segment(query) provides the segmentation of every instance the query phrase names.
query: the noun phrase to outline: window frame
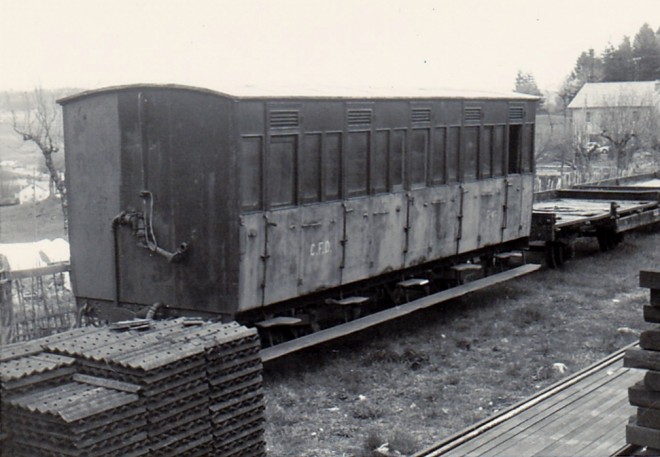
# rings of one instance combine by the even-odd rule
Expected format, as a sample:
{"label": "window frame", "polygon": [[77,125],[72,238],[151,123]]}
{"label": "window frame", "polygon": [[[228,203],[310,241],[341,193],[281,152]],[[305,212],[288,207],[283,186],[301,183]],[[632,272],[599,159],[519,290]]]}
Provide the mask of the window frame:
{"label": "window frame", "polygon": [[[298,160],[300,144],[300,135],[297,133],[278,132],[277,134],[270,134],[268,138],[268,146],[265,159],[266,164],[264,174],[266,185],[264,186],[266,191],[265,198],[266,205],[265,206],[268,210],[286,208],[298,206],[299,202],[299,175]],[[291,161],[292,166],[291,173],[291,179],[289,183],[291,191],[291,201],[273,204],[273,176],[271,176],[273,169],[269,164],[276,163],[272,161],[273,148],[273,144],[285,144],[285,141],[278,141],[288,138],[293,140],[293,146]],[[276,143],[272,142],[275,138]],[[279,187],[283,189],[284,185]]]}

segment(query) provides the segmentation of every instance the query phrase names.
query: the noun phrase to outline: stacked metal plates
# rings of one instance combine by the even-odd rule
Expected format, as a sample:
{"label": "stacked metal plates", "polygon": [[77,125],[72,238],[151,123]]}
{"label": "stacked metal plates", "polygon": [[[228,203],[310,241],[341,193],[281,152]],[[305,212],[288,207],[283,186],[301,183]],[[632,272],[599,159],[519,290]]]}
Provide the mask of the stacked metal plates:
{"label": "stacked metal plates", "polygon": [[242,327],[227,327],[215,335],[215,344],[207,350],[207,369],[210,388],[210,410],[214,440],[214,455],[231,456],[259,456],[266,455],[265,449],[263,412],[264,406],[262,388],[262,365],[259,353],[260,343],[257,333]]}
{"label": "stacked metal plates", "polygon": [[108,329],[100,333],[54,343],[47,346],[50,351],[75,356],[80,362],[80,372],[104,378],[137,384],[141,387],[141,395],[148,413],[148,435],[150,455],[203,455],[209,452],[212,437],[208,415],[208,386],[205,369],[205,351],[203,341],[180,338],[184,333],[178,321],[166,321],[162,323],[155,323],[147,331],[119,331]]}
{"label": "stacked metal plates", "polygon": [[0,455],[11,455],[4,451],[3,443],[8,439],[12,428],[10,424],[10,416],[7,412],[6,402],[21,393],[64,383],[70,381],[75,371],[75,358],[41,352],[41,341],[35,340],[31,342],[4,346],[0,351],[0,393],[2,400],[0,404]]}
{"label": "stacked metal plates", "polygon": [[16,457],[63,456],[86,456],[113,457],[128,456],[135,457],[149,454],[146,444],[146,410],[137,394],[139,387],[118,383],[110,383],[106,380],[83,377],[59,386],[44,388],[16,395],[6,402],[6,413],[11,416],[12,433],[9,454]]}
{"label": "stacked metal plates", "polygon": [[264,455],[263,420],[263,396],[261,390],[261,361],[259,357],[259,341],[256,331],[234,324],[210,324],[192,325],[184,318],[168,321],[152,322],[148,329],[124,331],[120,329],[111,329],[53,342],[44,346],[51,352],[76,358],[79,362],[79,371],[89,375],[135,384],[141,387],[140,394],[148,413],[148,434],[150,455],[159,456],[235,455]]}

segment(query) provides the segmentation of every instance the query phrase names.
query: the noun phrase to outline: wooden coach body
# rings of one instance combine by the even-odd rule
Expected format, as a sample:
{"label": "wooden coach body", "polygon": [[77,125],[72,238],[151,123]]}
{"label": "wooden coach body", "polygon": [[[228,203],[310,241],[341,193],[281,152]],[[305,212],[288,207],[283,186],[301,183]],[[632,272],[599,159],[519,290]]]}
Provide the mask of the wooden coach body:
{"label": "wooden coach body", "polygon": [[[190,87],[141,85],[103,89],[63,99],[70,223],[71,257],[75,293],[80,301],[147,305],[158,301],[178,309],[232,316],[320,291],[438,260],[527,240],[530,230],[533,190],[535,97],[427,92],[388,95],[373,93],[279,95],[273,92],[228,94]],[[173,251],[182,241],[190,246],[180,262],[170,262],[148,249],[141,249],[128,229],[120,227],[113,238],[112,222],[121,211],[150,213],[155,238],[160,246]]]}

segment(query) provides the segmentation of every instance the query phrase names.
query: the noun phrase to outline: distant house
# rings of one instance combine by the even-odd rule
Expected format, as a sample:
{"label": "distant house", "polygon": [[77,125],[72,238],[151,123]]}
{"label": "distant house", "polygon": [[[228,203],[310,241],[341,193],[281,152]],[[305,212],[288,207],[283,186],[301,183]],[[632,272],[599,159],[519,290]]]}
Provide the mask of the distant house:
{"label": "distant house", "polygon": [[660,81],[642,81],[640,82],[624,82],[586,83],[580,90],[567,107],[572,120],[574,132],[583,132],[589,136],[588,141],[597,141],[599,135],[613,119],[633,125],[641,119],[647,118],[653,110],[660,109]]}
{"label": "distant house", "polygon": [[49,187],[47,183],[42,184],[38,182],[33,184],[30,184],[19,191],[17,196],[21,205],[22,204],[27,203],[35,201],[35,202],[42,201],[46,199],[50,196],[50,191]]}

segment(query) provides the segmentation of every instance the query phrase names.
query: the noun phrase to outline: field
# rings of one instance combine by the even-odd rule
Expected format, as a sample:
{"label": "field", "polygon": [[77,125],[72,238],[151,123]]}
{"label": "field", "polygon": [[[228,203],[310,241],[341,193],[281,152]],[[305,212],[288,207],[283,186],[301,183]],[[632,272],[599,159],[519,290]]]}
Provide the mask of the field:
{"label": "field", "polygon": [[[519,280],[476,293],[353,337],[339,344],[330,345],[290,357],[267,368],[265,379],[267,406],[267,437],[270,456],[375,456],[374,449],[386,443],[391,452],[397,451],[404,455],[420,450],[488,416],[585,367],[633,341],[646,326],[642,319],[642,306],[648,302],[648,289],[638,288],[639,269],[658,269],[660,265],[660,231],[631,235],[614,251],[600,253],[594,240],[578,243],[578,257],[560,270],[544,270]],[[555,363],[565,365],[565,373],[552,367]]]}
{"label": "field", "polygon": [[0,243],[32,242],[44,239],[67,238],[65,234],[61,207],[59,199],[50,198],[41,202],[10,206],[0,206]]}

